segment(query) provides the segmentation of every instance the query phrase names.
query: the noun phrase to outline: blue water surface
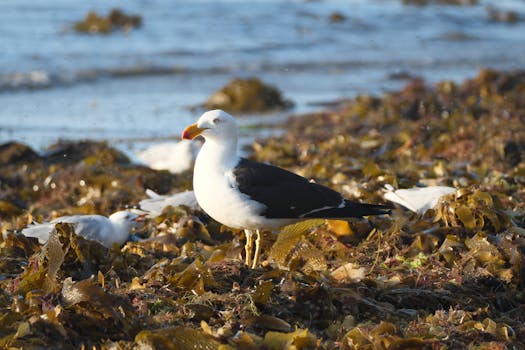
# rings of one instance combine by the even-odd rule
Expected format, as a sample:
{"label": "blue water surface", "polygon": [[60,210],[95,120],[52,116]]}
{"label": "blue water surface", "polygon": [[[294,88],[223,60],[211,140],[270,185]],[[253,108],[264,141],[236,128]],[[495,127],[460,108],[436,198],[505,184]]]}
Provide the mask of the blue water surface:
{"label": "blue water surface", "polygon": [[[459,81],[474,76],[481,67],[504,69],[525,69],[525,0],[481,1],[475,6],[406,6],[399,0],[297,1],[204,1],[130,0],[122,1],[18,0],[0,2],[0,142],[18,140],[40,149],[61,138],[74,139],[92,138],[108,140],[122,148],[133,149],[146,142],[179,134],[183,127],[197,118],[199,114],[191,109],[233,77],[256,76],[278,87],[286,97],[296,102],[295,110],[272,117],[276,121],[289,114],[313,110],[316,103],[350,97],[360,93],[380,94],[401,87],[406,81],[394,78],[401,73],[423,77],[430,82],[445,79]],[[114,7],[143,16],[143,26],[129,32],[116,31],[109,35],[88,35],[75,33],[70,27],[90,10],[106,15]],[[495,22],[489,18],[487,6],[493,6],[502,11],[515,10],[521,19],[515,24]],[[343,14],[346,20],[336,23],[330,22],[329,17],[334,11]],[[257,123],[269,117],[242,118],[244,124]]]}

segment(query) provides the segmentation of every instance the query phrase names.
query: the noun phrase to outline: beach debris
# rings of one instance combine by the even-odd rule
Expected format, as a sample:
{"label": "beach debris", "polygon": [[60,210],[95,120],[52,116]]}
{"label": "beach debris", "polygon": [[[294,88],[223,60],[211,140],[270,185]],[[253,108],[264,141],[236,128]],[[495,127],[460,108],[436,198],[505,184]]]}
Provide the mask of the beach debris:
{"label": "beach debris", "polygon": [[28,146],[24,144],[17,142],[8,142],[6,143],[0,144],[0,165],[7,165],[17,163],[30,162],[34,162],[40,158],[38,154],[32,149]]}
{"label": "beach debris", "polygon": [[490,5],[486,5],[486,9],[489,19],[494,22],[500,22],[512,24],[524,20],[523,16],[517,12],[512,10],[502,10]]}
{"label": "beach debris", "polygon": [[337,23],[342,22],[346,20],[346,16],[340,12],[335,11],[331,13],[329,17],[329,21],[332,23]]}
{"label": "beach debris", "polygon": [[102,16],[93,11],[90,11],[83,20],[76,22],[73,26],[74,30],[81,33],[98,34],[108,34],[115,30],[120,29],[125,32],[128,32],[135,28],[140,27],[142,23],[142,17],[139,15],[130,15],[126,14],[121,10],[117,8],[113,8],[107,16]]}
{"label": "beach debris", "polygon": [[158,217],[148,220],[148,230],[137,240],[109,248],[76,234],[71,224],[56,224],[46,245],[16,233],[34,221],[65,215],[101,213],[105,215],[144,199],[144,189],[151,188],[163,195],[191,190],[191,176],[159,171],[125,161],[104,144],[69,146],[59,151],[1,165],[0,197],[18,207],[0,221],[0,348],[180,348],[198,346],[206,348],[387,349],[401,348],[524,349],[525,227],[524,101],[525,73],[483,70],[474,78],[460,83],[445,81],[432,85],[413,80],[403,89],[378,97],[361,95],[337,108],[290,119],[285,125],[288,132],[277,138],[256,140],[250,158],[277,164],[344,193],[350,199],[384,204],[384,185],[402,189],[448,184],[455,189],[422,215],[395,209],[390,215],[354,220],[319,220],[284,229],[278,235],[264,231],[263,262],[257,269],[247,269],[240,260],[244,238],[236,231],[221,225],[200,210],[182,206],[165,208]]}
{"label": "beach debris", "polygon": [[94,165],[99,165],[120,164],[125,165],[130,163],[129,158],[122,152],[114,148],[109,146],[107,142],[98,142],[85,140],[75,141],[62,140],[48,147],[42,154],[46,161],[54,163],[76,163],[81,161],[85,164],[93,166]]}
{"label": "beach debris", "polygon": [[416,5],[420,6],[436,4],[441,5],[458,5],[462,6],[467,5],[477,5],[479,2],[479,0],[402,0],[403,4],[408,5]]}
{"label": "beach debris", "polygon": [[233,79],[221,89],[213,93],[204,104],[206,109],[222,109],[229,112],[242,112],[251,113],[287,109],[293,106],[292,102],[284,99],[280,91],[275,87],[262,82],[259,78],[253,77],[251,78],[239,78]]}

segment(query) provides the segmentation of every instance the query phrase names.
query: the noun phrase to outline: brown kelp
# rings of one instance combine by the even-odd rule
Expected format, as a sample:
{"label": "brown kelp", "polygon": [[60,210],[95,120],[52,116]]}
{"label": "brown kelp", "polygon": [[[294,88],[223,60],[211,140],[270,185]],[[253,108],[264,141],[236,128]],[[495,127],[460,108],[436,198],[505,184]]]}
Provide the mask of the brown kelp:
{"label": "brown kelp", "polygon": [[204,104],[207,109],[222,109],[233,113],[238,112],[251,113],[272,111],[285,109],[294,106],[292,102],[284,99],[281,93],[276,87],[263,82],[258,78],[253,77],[249,78],[237,78],[230,81],[222,88],[212,94]]}
{"label": "brown kelp", "polygon": [[278,236],[265,232],[262,267],[249,270],[240,260],[243,236],[217,223],[202,212],[183,207],[166,207],[134,241],[109,249],[75,235],[70,225],[58,225],[45,246],[16,232],[32,220],[39,221],[70,213],[109,213],[125,205],[133,205],[143,198],[145,187],[163,193],[191,188],[191,173],[175,175],[134,165],[122,154],[102,143],[63,143],[41,156],[20,144],[0,146],[1,229],[3,236],[0,246],[0,347],[61,348],[130,348],[142,346],[158,349],[221,348],[264,349],[343,349],[458,348],[491,349],[524,347],[525,229],[525,73],[483,70],[476,78],[460,83],[442,82],[430,87],[420,80],[411,81],[403,90],[379,97],[359,96],[337,109],[294,118],[287,122],[283,137],[255,141],[251,157],[277,164],[341,191],[347,198],[380,204],[385,183],[401,189],[418,185],[449,185],[458,191],[441,199],[437,206],[421,215],[398,208],[387,216],[345,221],[311,220],[283,229]]}
{"label": "brown kelp", "polygon": [[92,34],[109,34],[115,30],[120,29],[125,32],[129,32],[134,28],[140,27],[142,23],[142,17],[139,15],[130,15],[126,14],[120,9],[114,7],[107,16],[103,16],[91,11],[87,13],[84,19],[74,23],[73,28],[76,32]]}

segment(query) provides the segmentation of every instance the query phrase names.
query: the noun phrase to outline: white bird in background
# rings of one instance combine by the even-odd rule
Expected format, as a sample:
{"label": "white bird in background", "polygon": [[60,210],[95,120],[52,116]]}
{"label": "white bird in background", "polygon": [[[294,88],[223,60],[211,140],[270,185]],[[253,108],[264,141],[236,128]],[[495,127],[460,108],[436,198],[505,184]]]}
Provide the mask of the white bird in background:
{"label": "white bird in background", "polygon": [[396,190],[390,185],[385,185],[385,191],[384,198],[389,201],[399,204],[413,212],[417,213],[421,215],[425,213],[428,210],[435,207],[443,196],[454,193],[457,190],[453,187],[443,186],[416,187],[408,189],[400,189]]}
{"label": "white bird in background", "polygon": [[198,206],[194,191],[186,191],[170,195],[160,195],[153,191],[154,190],[146,189],[146,194],[149,198],[140,201],[139,204],[140,209],[146,212],[149,217],[156,217],[160,215],[165,207],[169,206],[176,207],[182,205],[184,205],[193,209],[197,209]]}
{"label": "white bird in background", "polygon": [[180,173],[189,170],[193,167],[195,160],[201,144],[187,140],[182,140],[179,142],[169,142],[153,145],[143,150],[136,153],[136,158],[151,168],[157,170],[167,170],[174,174]]}
{"label": "white bird in background", "polygon": [[73,225],[76,234],[90,240],[95,240],[109,248],[115,244],[122,245],[128,238],[132,229],[140,227],[142,215],[137,214],[127,211],[118,211],[107,217],[100,215],[75,215],[59,217],[49,222],[38,224],[32,224],[22,230],[22,234],[28,237],[33,237],[38,238],[40,244],[46,243],[54,229],[56,224],[61,223],[69,223]]}
{"label": "white bird in background", "polygon": [[[197,157],[194,168],[193,185],[198,204],[206,213],[219,222],[230,227],[245,230],[246,235],[245,258],[247,266],[257,267],[260,253],[260,230],[273,230],[300,221],[315,218],[346,218],[385,214],[390,211],[384,206],[354,202],[344,199],[341,194],[327,187],[309,181],[301,176],[271,165],[256,162],[240,157],[237,152],[238,134],[237,122],[232,116],[221,110],[213,110],[203,114],[196,123],[187,127],[182,134],[183,139],[193,139],[201,134],[205,141]],[[256,235],[255,252],[252,258],[253,231]]]}

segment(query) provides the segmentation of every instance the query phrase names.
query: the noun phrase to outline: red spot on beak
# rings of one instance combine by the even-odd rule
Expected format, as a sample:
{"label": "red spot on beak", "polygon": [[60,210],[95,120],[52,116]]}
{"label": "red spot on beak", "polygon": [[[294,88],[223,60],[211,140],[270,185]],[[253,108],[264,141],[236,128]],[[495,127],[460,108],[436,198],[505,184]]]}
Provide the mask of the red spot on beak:
{"label": "red spot on beak", "polygon": [[184,129],[181,137],[183,138],[181,139],[191,140],[193,139],[202,133],[205,129],[206,128],[200,128],[196,125],[198,124],[192,124]]}

